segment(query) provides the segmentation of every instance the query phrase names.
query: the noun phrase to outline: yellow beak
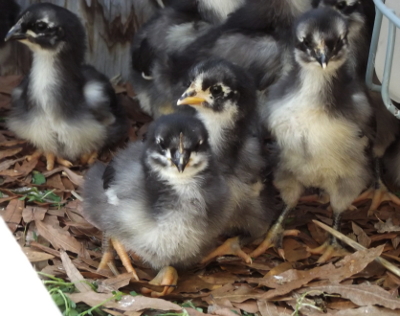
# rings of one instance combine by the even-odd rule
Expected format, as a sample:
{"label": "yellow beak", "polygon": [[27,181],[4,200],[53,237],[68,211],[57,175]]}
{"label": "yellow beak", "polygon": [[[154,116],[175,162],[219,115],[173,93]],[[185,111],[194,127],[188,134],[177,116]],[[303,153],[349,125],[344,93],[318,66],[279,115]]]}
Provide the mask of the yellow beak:
{"label": "yellow beak", "polygon": [[178,100],[177,105],[193,105],[198,106],[202,105],[203,102],[206,101],[204,98],[196,97],[185,97],[187,98],[180,99]]}

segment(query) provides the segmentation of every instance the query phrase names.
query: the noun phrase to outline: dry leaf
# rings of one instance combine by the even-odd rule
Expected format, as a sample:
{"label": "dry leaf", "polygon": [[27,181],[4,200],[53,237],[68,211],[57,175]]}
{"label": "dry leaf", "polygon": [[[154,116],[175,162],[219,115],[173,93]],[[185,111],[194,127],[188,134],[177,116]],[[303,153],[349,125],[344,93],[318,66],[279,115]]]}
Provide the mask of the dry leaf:
{"label": "dry leaf", "polygon": [[1,150],[0,151],[0,160],[5,158],[8,157],[13,156],[17,154],[22,151],[23,148],[21,147],[15,147],[13,148],[9,148]]}
{"label": "dry leaf", "polygon": [[74,265],[66,252],[62,250],[61,252],[60,250],[61,259],[66,273],[71,281],[75,286],[78,291],[82,293],[85,292],[91,292],[92,290],[90,286],[85,282],[87,282],[78,270]]}
{"label": "dry leaf", "polygon": [[279,275],[272,276],[260,280],[258,285],[263,285],[276,289],[267,292],[262,297],[266,299],[270,299],[274,297],[284,295],[307,284],[311,281],[317,279],[327,279],[333,282],[340,282],[345,279],[350,277],[355,274],[360,272],[371,262],[380,255],[383,249],[383,245],[379,247],[358,252],[347,256],[334,265],[331,263],[307,271],[289,270]]}
{"label": "dry leaf", "polygon": [[22,144],[26,143],[26,141],[25,140],[15,139],[13,140],[9,140],[0,142],[0,147],[11,147]]}
{"label": "dry leaf", "polygon": [[351,285],[334,284],[323,286],[311,287],[298,291],[301,293],[315,291],[320,291],[325,293],[334,294],[340,294],[343,298],[347,298],[359,306],[364,306],[377,305],[385,307],[391,309],[400,309],[400,300],[395,297],[391,295],[386,291],[380,287],[376,285],[361,284],[355,285]]}
{"label": "dry leaf", "polygon": [[211,292],[210,295],[202,299],[211,304],[216,300],[226,299],[234,303],[241,303],[249,299],[256,299],[262,297],[263,291],[259,290],[253,288],[247,284],[240,284],[234,283],[236,284],[228,284],[217,289]]}
{"label": "dry leaf", "polygon": [[339,311],[334,313],[330,313],[324,314],[322,315],[329,316],[357,316],[364,315],[385,316],[396,316],[400,315],[400,311],[395,311],[384,308],[380,308],[373,306],[364,306],[366,307],[361,307],[354,309],[350,309]]}
{"label": "dry leaf", "polygon": [[285,255],[285,259],[289,262],[296,262],[310,257],[311,255],[303,244],[292,238],[285,238],[283,242],[283,247]]}
{"label": "dry leaf", "polygon": [[23,209],[22,216],[25,223],[29,223],[32,221],[37,220],[42,221],[44,218],[47,211],[47,209],[45,208],[33,206],[28,206]]}
{"label": "dry leaf", "polygon": [[392,218],[388,218],[386,222],[381,221],[377,222],[374,226],[377,230],[378,233],[395,232],[399,232],[400,230],[400,226],[394,224]]}
{"label": "dry leaf", "polygon": [[264,300],[258,300],[257,302],[258,306],[261,316],[286,316],[291,315],[293,314],[289,311],[281,307],[276,306],[273,302],[271,302]]}
{"label": "dry leaf", "polygon": [[259,312],[259,309],[256,301],[254,300],[250,300],[242,303],[234,303],[233,306],[244,311],[248,313],[254,314]]}
{"label": "dry leaf", "polygon": [[12,166],[16,163],[20,161],[25,160],[25,157],[23,157],[16,159],[12,159],[6,160],[0,163],[0,171],[6,170]]}
{"label": "dry leaf", "polygon": [[14,199],[9,202],[9,203],[5,211],[2,215],[2,216],[4,220],[7,224],[9,228],[12,232],[15,232],[20,223],[22,218],[22,214],[24,206],[24,201],[18,200],[19,199]]}
{"label": "dry leaf", "polygon": [[111,293],[112,291],[116,291],[120,289],[120,288],[128,285],[129,284],[132,277],[132,273],[124,273],[114,277],[99,281],[98,284],[97,292],[102,293]]}
{"label": "dry leaf", "polygon": [[272,269],[263,277],[265,278],[276,275],[280,274],[293,268],[293,264],[288,262],[283,262]]}
{"label": "dry leaf", "polygon": [[49,254],[32,250],[32,248],[30,247],[24,247],[22,249],[25,254],[30,262],[34,263],[44,261],[55,258],[54,257],[54,256]]}
{"label": "dry leaf", "polygon": [[353,222],[352,223],[352,228],[354,233],[357,237],[357,241],[363,246],[367,248],[369,248],[369,247],[371,243],[371,238],[366,234],[364,230]]}
{"label": "dry leaf", "polygon": [[61,178],[60,174],[56,174],[52,176],[47,178],[47,180],[46,184],[48,187],[58,189],[64,191],[65,189],[65,188],[61,180]]}
{"label": "dry leaf", "polygon": [[[147,309],[151,309],[167,311],[182,311],[182,308],[178,305],[167,301],[162,299],[143,297],[145,296],[133,296],[127,295],[122,297],[121,301],[108,301],[102,306],[106,307],[124,311],[141,311]],[[99,304],[104,302],[109,299],[114,295],[110,294],[106,294],[93,292],[86,292],[84,293],[79,293],[69,294],[70,299],[76,303],[83,302],[90,306],[95,306]]]}
{"label": "dry leaf", "polygon": [[51,243],[56,250],[61,249],[73,252],[77,254],[84,254],[85,257],[90,257],[86,250],[80,242],[75,239],[69,232],[62,229],[59,225],[57,217],[53,216],[46,216],[44,220],[42,221],[37,220],[35,221],[39,234]]}

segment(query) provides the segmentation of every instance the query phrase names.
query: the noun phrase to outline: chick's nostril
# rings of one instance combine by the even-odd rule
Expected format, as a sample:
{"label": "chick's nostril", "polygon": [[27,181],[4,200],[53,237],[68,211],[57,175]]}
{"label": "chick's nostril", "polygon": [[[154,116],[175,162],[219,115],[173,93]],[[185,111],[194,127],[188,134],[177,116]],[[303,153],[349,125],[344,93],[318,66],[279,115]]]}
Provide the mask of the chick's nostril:
{"label": "chick's nostril", "polygon": [[181,99],[181,100],[186,98],[188,97],[192,97],[196,95],[198,93],[194,90],[187,92],[182,95],[180,99]]}

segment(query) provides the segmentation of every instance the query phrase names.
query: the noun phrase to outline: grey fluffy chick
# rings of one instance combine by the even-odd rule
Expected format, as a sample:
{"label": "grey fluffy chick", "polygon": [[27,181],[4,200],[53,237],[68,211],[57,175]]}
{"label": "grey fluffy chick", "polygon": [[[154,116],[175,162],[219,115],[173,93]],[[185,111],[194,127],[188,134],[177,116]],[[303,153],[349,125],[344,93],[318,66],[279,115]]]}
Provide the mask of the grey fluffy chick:
{"label": "grey fluffy chick", "polygon": [[[276,80],[284,67],[284,49],[287,38],[287,29],[291,24],[296,16],[311,7],[309,0],[286,1],[277,0],[269,1],[258,0],[254,1],[248,1],[230,14],[225,22],[204,28],[200,27],[200,31],[196,33],[196,38],[192,37],[191,41],[182,46],[172,51],[164,50],[162,58],[153,58],[149,71],[153,80],[146,85],[138,86],[141,92],[140,101],[143,108],[152,113],[159,113],[161,109],[166,108],[170,111],[174,110],[172,106],[182,89],[182,85],[186,84],[188,72],[196,63],[211,57],[222,58],[239,65],[247,70],[254,79],[258,89],[263,89]],[[182,40],[185,36],[180,36],[176,38]]]}
{"label": "grey fluffy chick", "polygon": [[[300,196],[307,187],[316,187],[324,190],[329,194],[333,213],[333,227],[339,230],[341,215],[372,179],[371,170],[371,155],[369,149],[374,138],[373,119],[373,110],[370,104],[363,84],[349,72],[349,50],[347,38],[348,31],[347,22],[339,13],[327,8],[308,11],[295,23],[292,55],[294,65],[292,71],[277,82],[271,89],[270,99],[263,112],[265,122],[276,141],[278,161],[274,171],[274,183],[279,190],[285,206],[280,218],[271,230],[268,237],[256,253],[276,242],[279,246],[282,236],[282,222],[287,215],[296,205]],[[334,238],[313,252],[323,254],[319,261],[324,261],[331,256],[337,242]]]}
{"label": "grey fluffy chick", "polygon": [[160,11],[155,15],[135,34],[132,46],[132,82],[140,104],[143,110],[150,115],[156,118],[163,114],[167,114],[173,111],[171,100],[171,96],[166,97],[166,91],[159,91],[159,87],[155,84],[153,80],[155,76],[153,67],[156,63],[165,64],[167,54],[177,53],[183,50],[191,43],[206,32],[214,24],[218,24],[224,21],[229,13],[233,11],[238,7],[243,4],[244,0],[226,0],[220,1],[198,0],[179,0],[177,1],[172,1],[171,5]]}
{"label": "grey fluffy chick", "polygon": [[87,65],[83,65],[85,49],[85,34],[83,26],[76,15],[61,7],[46,3],[32,5],[21,14],[16,24],[12,27],[7,35],[6,40],[16,39],[29,47],[33,53],[33,63],[30,73],[20,85],[12,93],[12,108],[7,123],[8,128],[19,137],[32,143],[38,150],[33,156],[45,155],[47,159],[47,170],[53,169],[55,158],[62,165],[71,166],[73,161],[79,158],[82,163],[91,163],[96,159],[98,151],[119,141],[127,133],[128,123],[122,107],[119,103],[112,87],[107,78],[92,67]]}
{"label": "grey fluffy chick", "polygon": [[178,101],[178,107],[190,107],[195,110],[195,116],[205,124],[210,136],[210,145],[216,156],[218,166],[230,188],[232,196],[231,218],[229,222],[229,226],[226,230],[227,235],[239,235],[239,238],[231,238],[203,261],[209,260],[216,256],[227,254],[234,254],[240,256],[247,262],[251,262],[251,258],[239,247],[265,235],[276,214],[274,206],[272,185],[267,178],[267,160],[262,154],[261,132],[258,118],[256,114],[256,90],[252,78],[241,68],[226,61],[218,59],[211,59],[200,63],[191,70],[189,77],[189,86]]}
{"label": "grey fluffy chick", "polygon": [[[314,6],[327,7],[331,7],[341,14],[348,20],[349,29],[348,34],[348,38],[350,54],[349,58],[351,61],[350,65],[355,76],[358,76],[360,80],[364,80],[365,76],[369,52],[369,48],[374,18],[374,6],[372,0],[367,0],[363,1],[357,0],[318,0],[313,3]],[[381,180],[382,158],[386,150],[392,143],[399,133],[399,122],[386,108],[379,92],[368,91],[370,98],[371,104],[374,108],[376,125],[376,135],[373,146],[374,162],[374,180],[370,188],[361,194],[355,201],[360,201],[366,199],[372,199],[368,214],[371,215],[387,197],[387,189]],[[393,202],[398,203],[397,199],[394,195],[390,195],[394,197]]]}
{"label": "grey fluffy chick", "polygon": [[[191,116],[178,113],[164,116],[152,123],[147,134],[145,143],[138,142],[130,144],[128,148],[119,152],[106,168],[103,164],[97,164],[90,169],[86,177],[84,188],[84,216],[112,239],[113,243],[117,241],[155,269],[159,269],[168,267],[185,268],[197,263],[213,247],[218,236],[223,232],[229,215],[227,203],[230,199],[228,187],[220,173],[209,145],[207,132],[201,121]],[[162,279],[167,279],[176,284],[176,279],[162,269]]]}

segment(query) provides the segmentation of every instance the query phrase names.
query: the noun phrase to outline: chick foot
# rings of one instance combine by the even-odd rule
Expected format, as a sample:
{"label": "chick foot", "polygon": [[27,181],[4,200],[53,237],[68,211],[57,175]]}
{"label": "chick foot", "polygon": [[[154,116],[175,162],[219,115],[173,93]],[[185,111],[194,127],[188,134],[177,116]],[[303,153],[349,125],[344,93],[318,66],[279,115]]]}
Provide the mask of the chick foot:
{"label": "chick foot", "polygon": [[324,263],[334,257],[340,257],[345,255],[349,253],[346,250],[341,247],[336,240],[329,240],[320,246],[316,248],[310,249],[312,248],[307,247],[307,251],[311,253],[312,254],[321,255],[317,262],[320,263]]}
{"label": "chick foot", "polygon": [[46,169],[49,171],[54,169],[55,160],[59,164],[69,168],[70,167],[74,165],[71,162],[60,157],[56,157],[54,154],[50,153],[45,153],[45,157],[47,162]]}
{"label": "chick foot", "polygon": [[171,293],[176,287],[178,279],[178,274],[175,268],[171,267],[172,266],[167,266],[160,270],[159,272],[154,279],[149,282],[150,285],[164,286],[164,288],[162,292],[160,292],[154,291],[148,288],[142,288],[141,290],[143,294],[150,294],[152,298],[153,297],[159,297],[167,295]]}
{"label": "chick foot", "polygon": [[97,159],[98,155],[98,152],[97,151],[93,152],[84,154],[80,157],[80,160],[81,164],[86,165],[86,164],[89,165],[93,164]]}
{"label": "chick foot", "polygon": [[297,230],[284,230],[281,224],[275,224],[269,231],[266,237],[263,241],[249,256],[253,258],[256,258],[262,254],[267,250],[272,247],[276,247],[278,253],[280,257],[285,258],[284,251],[282,247],[283,241],[283,237],[290,236],[297,236],[300,232]]}
{"label": "chick foot", "polygon": [[389,191],[383,183],[379,180],[379,181],[378,185],[374,188],[370,188],[361,194],[353,203],[369,199],[373,199],[372,200],[371,204],[368,210],[368,216],[372,216],[373,214],[383,202],[388,201],[390,201],[398,205],[400,205],[400,199],[395,195]]}
{"label": "chick foot", "polygon": [[208,262],[217,257],[227,255],[235,255],[243,259],[247,264],[251,264],[252,260],[250,256],[244,252],[241,248],[239,240],[239,237],[235,237],[227,239],[221,246],[220,246],[209,254],[204,258],[202,259],[201,263],[203,264]]}
{"label": "chick foot", "polygon": [[43,152],[39,150],[37,150],[31,155],[26,156],[27,161],[30,161],[38,159],[43,155]]}
{"label": "chick foot", "polygon": [[132,273],[132,280],[134,281],[138,281],[139,279],[136,272],[131,263],[130,257],[129,256],[126,251],[124,246],[116,239],[115,238],[111,238],[111,242],[119,257],[122,262],[123,266],[126,268],[127,272]]}

